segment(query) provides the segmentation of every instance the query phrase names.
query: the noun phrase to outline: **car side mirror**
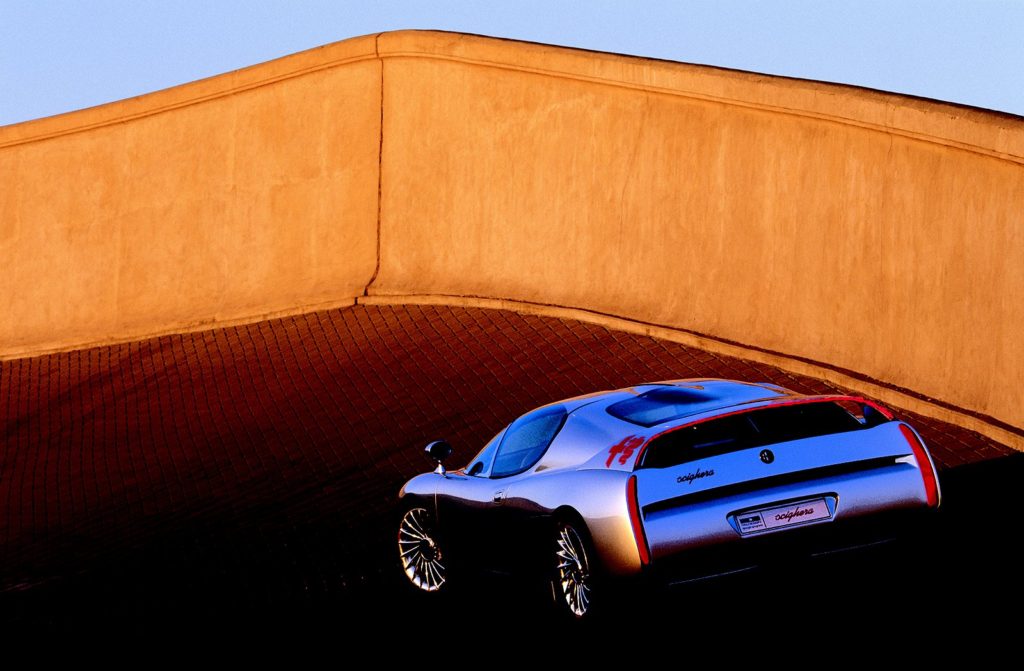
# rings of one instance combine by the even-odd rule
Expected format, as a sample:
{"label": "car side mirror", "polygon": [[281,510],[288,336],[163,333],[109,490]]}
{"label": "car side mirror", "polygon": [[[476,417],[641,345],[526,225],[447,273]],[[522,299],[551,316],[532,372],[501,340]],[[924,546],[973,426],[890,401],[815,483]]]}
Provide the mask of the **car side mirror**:
{"label": "car side mirror", "polygon": [[428,457],[437,464],[435,472],[441,475],[445,475],[446,471],[442,462],[452,454],[453,450],[449,443],[443,440],[438,440],[430,443],[426,446],[425,451]]}

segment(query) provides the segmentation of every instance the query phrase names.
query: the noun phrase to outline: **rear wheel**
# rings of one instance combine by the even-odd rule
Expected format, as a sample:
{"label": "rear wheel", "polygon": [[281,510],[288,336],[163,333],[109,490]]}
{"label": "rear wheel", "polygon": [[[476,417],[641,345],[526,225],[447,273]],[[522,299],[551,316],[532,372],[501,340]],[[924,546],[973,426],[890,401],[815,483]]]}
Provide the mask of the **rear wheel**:
{"label": "rear wheel", "polygon": [[404,512],[399,523],[398,538],[399,557],[403,571],[411,584],[421,592],[438,592],[446,584],[448,577],[444,554],[437,540],[437,530],[433,515],[424,507],[411,507]]}
{"label": "rear wheel", "polygon": [[577,619],[592,616],[595,581],[591,562],[593,554],[585,528],[577,522],[561,521],[556,526],[554,546],[555,573],[552,584],[556,607],[564,614]]}

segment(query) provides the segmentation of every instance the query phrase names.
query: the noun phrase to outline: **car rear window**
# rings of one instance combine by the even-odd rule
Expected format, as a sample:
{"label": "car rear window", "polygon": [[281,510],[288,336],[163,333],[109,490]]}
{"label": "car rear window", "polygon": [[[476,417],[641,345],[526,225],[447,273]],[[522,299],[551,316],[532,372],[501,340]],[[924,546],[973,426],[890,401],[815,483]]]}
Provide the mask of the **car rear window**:
{"label": "car rear window", "polygon": [[834,402],[817,402],[760,409],[711,420],[669,432],[653,440],[645,452],[643,468],[660,468],[682,464],[708,457],[746,449],[807,438],[863,429],[869,426]]}

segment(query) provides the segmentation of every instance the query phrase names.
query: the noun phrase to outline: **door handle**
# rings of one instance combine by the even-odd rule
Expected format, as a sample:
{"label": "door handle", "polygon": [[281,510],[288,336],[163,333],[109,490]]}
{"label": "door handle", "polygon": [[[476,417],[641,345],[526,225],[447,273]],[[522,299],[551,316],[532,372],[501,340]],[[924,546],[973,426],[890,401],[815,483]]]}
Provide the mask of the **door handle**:
{"label": "door handle", "polygon": [[500,503],[504,500],[505,496],[505,490],[500,490],[495,492],[492,499],[494,503]]}

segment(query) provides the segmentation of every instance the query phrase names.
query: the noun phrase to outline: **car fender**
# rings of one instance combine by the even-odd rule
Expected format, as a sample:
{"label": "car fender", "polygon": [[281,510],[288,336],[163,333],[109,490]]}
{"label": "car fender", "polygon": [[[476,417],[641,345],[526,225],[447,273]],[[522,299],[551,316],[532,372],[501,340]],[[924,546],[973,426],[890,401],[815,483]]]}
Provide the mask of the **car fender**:
{"label": "car fender", "polygon": [[431,512],[436,514],[436,494],[441,475],[432,472],[422,474],[414,477],[405,483],[399,493],[399,500],[403,506],[411,505],[415,502],[428,508]]}
{"label": "car fender", "polygon": [[507,496],[507,504],[537,515],[554,516],[559,510],[570,509],[580,516],[591,536],[599,565],[609,574],[618,576],[635,574],[641,570],[640,558],[629,517],[627,501],[627,483],[630,473],[616,470],[597,469],[542,472],[509,484]]}

